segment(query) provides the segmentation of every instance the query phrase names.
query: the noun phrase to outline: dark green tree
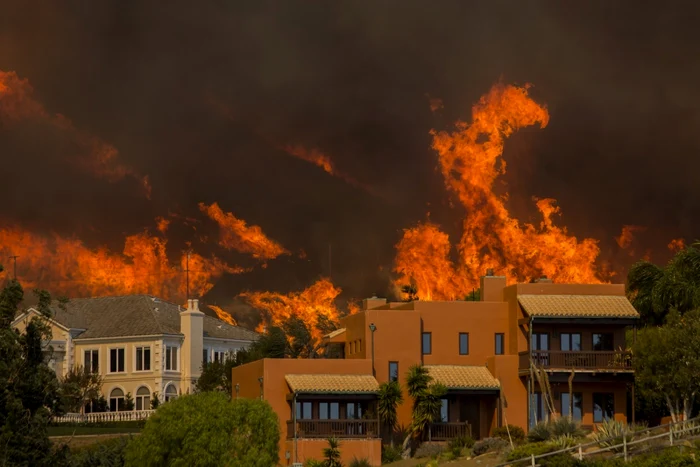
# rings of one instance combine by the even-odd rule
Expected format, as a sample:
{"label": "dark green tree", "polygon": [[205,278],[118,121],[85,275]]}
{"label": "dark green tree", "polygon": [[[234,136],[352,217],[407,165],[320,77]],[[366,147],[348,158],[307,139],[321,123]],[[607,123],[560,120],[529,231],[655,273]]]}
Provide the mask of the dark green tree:
{"label": "dark green tree", "polygon": [[87,368],[80,366],[79,367],[70,369],[60,382],[60,393],[63,410],[67,412],[77,412],[84,413],[85,407],[90,401],[98,401],[101,395],[100,391],[102,386],[103,380],[101,376],[97,373],[93,373]]}
{"label": "dark green tree", "polygon": [[292,315],[283,325],[283,329],[287,338],[288,345],[286,351],[286,356],[293,358],[312,358],[316,356],[317,350],[317,341],[313,336],[310,329],[304,321],[296,315]]}
{"label": "dark green tree", "polygon": [[227,466],[232,467],[269,467],[279,462],[278,445],[280,437],[278,418],[268,403],[260,400],[239,399],[230,401],[228,396],[217,391],[183,396],[162,406],[149,418],[141,434],[128,445],[126,455],[126,465],[144,467],[168,465],[177,466],[197,465],[203,467]]}
{"label": "dark green tree", "polygon": [[434,381],[424,366],[420,365],[414,365],[409,368],[406,382],[408,395],[413,399],[413,411],[411,427],[411,432],[415,438],[420,439],[430,424],[434,422],[439,418],[441,406],[441,399],[447,391],[445,386]]}
{"label": "dark green tree", "polygon": [[391,446],[393,447],[394,441],[393,431],[397,428],[398,424],[397,408],[403,401],[403,396],[400,384],[396,381],[389,381],[381,384],[379,388],[377,407],[377,412],[380,421],[385,429],[390,431]]}
{"label": "dark green tree", "polygon": [[324,467],[342,467],[343,465],[341,461],[340,442],[336,437],[327,439],[328,446],[323,449],[324,463],[323,462]]}
{"label": "dark green tree", "polygon": [[[54,450],[48,438],[47,427],[51,414],[60,412],[59,384],[54,372],[47,364],[51,349],[44,344],[51,341],[51,330],[44,319],[36,317],[29,321],[21,334],[10,326],[24,297],[23,289],[17,281],[9,280],[0,295],[0,465],[27,466],[49,466],[62,465],[65,460],[63,452]],[[46,317],[50,316],[50,296],[44,292],[35,291],[38,299],[37,309]]]}

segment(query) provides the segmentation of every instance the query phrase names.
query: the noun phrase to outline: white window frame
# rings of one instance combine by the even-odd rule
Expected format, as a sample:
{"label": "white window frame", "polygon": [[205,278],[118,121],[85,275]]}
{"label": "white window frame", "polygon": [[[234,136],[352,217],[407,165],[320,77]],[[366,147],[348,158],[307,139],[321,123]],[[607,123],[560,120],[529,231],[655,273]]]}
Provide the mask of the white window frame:
{"label": "white window frame", "polygon": [[[149,410],[151,407],[151,400],[153,393],[149,387],[145,385],[141,385],[136,389],[134,397],[134,410]],[[142,388],[146,388],[149,392],[148,396],[143,395],[139,395],[138,392]],[[141,400],[142,408],[138,409],[139,400]],[[143,399],[148,398],[148,403]]]}
{"label": "white window frame", "polygon": [[207,360],[202,362],[202,363],[205,364],[207,364],[212,362],[212,352],[211,348],[207,347],[203,347],[203,356],[205,351],[207,356],[206,359]]}
{"label": "white window frame", "polygon": [[[171,399],[173,400],[177,399],[180,395],[177,386],[173,383],[172,382],[165,385],[163,392],[163,401],[165,402],[169,402],[169,397],[173,397],[175,399]],[[175,394],[171,395],[167,394],[167,389],[172,386],[175,390]]]}
{"label": "white window frame", "polygon": [[[180,367],[179,362],[181,355],[180,349],[180,345],[177,344],[171,345],[166,344],[164,351],[164,370],[172,372],[180,372]],[[172,363],[173,360],[172,355],[172,349],[176,349],[176,357],[174,360],[175,368],[168,368],[168,363]],[[170,353],[170,359],[168,359],[168,353]],[[167,351],[170,349],[170,352]]]}
{"label": "white window frame", "polygon": [[[92,367],[93,355],[96,351],[97,355],[97,364],[98,362],[97,374],[99,374],[101,369],[100,360],[100,353],[99,348],[84,348],[82,351],[82,362],[83,368],[87,368],[89,369],[90,373],[92,373]],[[90,367],[88,368],[87,364],[85,357],[85,352],[90,352],[91,356],[91,363]]]}
{"label": "white window frame", "polygon": [[[106,373],[111,374],[123,374],[128,372],[127,363],[126,347],[109,347],[108,367]],[[123,362],[124,364],[124,371],[116,371],[115,372],[111,371],[112,366],[111,363],[111,354],[112,350],[123,350],[124,354]],[[117,370],[118,370],[118,351],[117,353]]]}
{"label": "white window frame", "polygon": [[[133,353],[134,373],[152,372],[152,350],[151,345],[139,344],[141,345],[134,345],[133,349]],[[137,349],[142,349],[142,369],[138,371],[138,366]],[[148,363],[149,369],[145,369],[145,364],[146,360],[144,356],[145,352],[145,348],[149,350],[149,356]]]}

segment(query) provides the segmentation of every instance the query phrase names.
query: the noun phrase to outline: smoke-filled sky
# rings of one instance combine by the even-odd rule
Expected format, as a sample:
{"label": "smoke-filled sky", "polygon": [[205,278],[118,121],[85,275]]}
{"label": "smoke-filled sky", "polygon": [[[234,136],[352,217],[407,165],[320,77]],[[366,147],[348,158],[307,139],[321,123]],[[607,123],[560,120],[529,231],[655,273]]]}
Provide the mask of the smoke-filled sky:
{"label": "smoke-filled sky", "polygon": [[[155,217],[199,218],[196,235],[217,235],[203,217],[198,203],[216,204],[255,226],[290,252],[247,274],[227,275],[210,293],[225,300],[247,289],[290,291],[304,288],[329,271],[346,298],[388,293],[392,263],[403,230],[429,218],[457,241],[465,213],[443,182],[429,131],[449,129],[457,119],[470,120],[471,106],[496,82],[534,85],[529,94],[548,108],[550,120],[547,128],[525,128],[507,140],[504,155],[508,170],[496,189],[509,195],[508,207],[524,222],[536,216],[531,197],[555,197],[564,214],[557,221],[576,236],[600,239],[601,257],[621,269],[650,249],[652,259],[666,260],[671,238],[696,239],[700,196],[696,182],[700,144],[700,63],[695,58],[700,41],[696,31],[698,2],[516,2],[510,1],[372,2],[219,2],[81,1],[49,2],[0,0],[0,69],[27,80],[47,114],[65,116],[78,136],[65,139],[65,124],[12,124],[0,118],[1,222],[37,232],[79,237],[90,247],[106,246],[120,253],[126,236],[155,228]],[[111,178],[70,160],[93,144],[93,137],[118,150],[118,160],[134,174]],[[614,249],[622,225],[641,225],[634,257]],[[334,174],[289,153],[289,145],[318,150],[332,161]],[[172,221],[168,246],[177,255],[194,236],[192,226]],[[140,176],[147,175],[153,193],[146,198]],[[444,107],[431,112],[431,99],[441,99]]]}

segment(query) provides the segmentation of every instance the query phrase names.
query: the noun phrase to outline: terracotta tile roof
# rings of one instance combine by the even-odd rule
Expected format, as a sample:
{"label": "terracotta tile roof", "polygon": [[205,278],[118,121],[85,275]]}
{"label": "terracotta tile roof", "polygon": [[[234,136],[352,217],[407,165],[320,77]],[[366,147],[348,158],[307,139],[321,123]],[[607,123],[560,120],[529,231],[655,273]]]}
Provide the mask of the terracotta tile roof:
{"label": "terracotta tile roof", "polygon": [[627,298],[621,295],[518,295],[518,301],[529,316],[542,317],[597,318],[638,318],[639,315]]}
{"label": "terracotta tile roof", "polygon": [[356,375],[310,374],[292,374],[284,376],[292,392],[324,394],[354,394],[361,393],[372,394],[377,392],[379,388],[378,383],[374,377],[370,375]]}
{"label": "terracotta tile roof", "polygon": [[441,383],[449,389],[499,389],[500,385],[498,381],[485,366],[470,366],[448,365],[426,365],[430,376],[437,382]]}

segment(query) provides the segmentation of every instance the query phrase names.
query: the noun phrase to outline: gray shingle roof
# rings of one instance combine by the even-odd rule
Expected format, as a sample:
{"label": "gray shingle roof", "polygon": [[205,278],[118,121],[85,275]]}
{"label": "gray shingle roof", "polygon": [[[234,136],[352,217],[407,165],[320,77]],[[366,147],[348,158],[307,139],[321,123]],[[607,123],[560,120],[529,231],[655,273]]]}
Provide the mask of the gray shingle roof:
{"label": "gray shingle roof", "polygon": [[[177,305],[149,295],[130,295],[126,296],[70,299],[64,311],[55,302],[52,306],[55,321],[69,328],[86,330],[76,338],[95,338],[169,334],[180,334],[180,312],[185,309]],[[231,325],[211,316],[205,315],[203,324],[205,337],[253,341],[257,339],[258,334],[245,328]]]}

